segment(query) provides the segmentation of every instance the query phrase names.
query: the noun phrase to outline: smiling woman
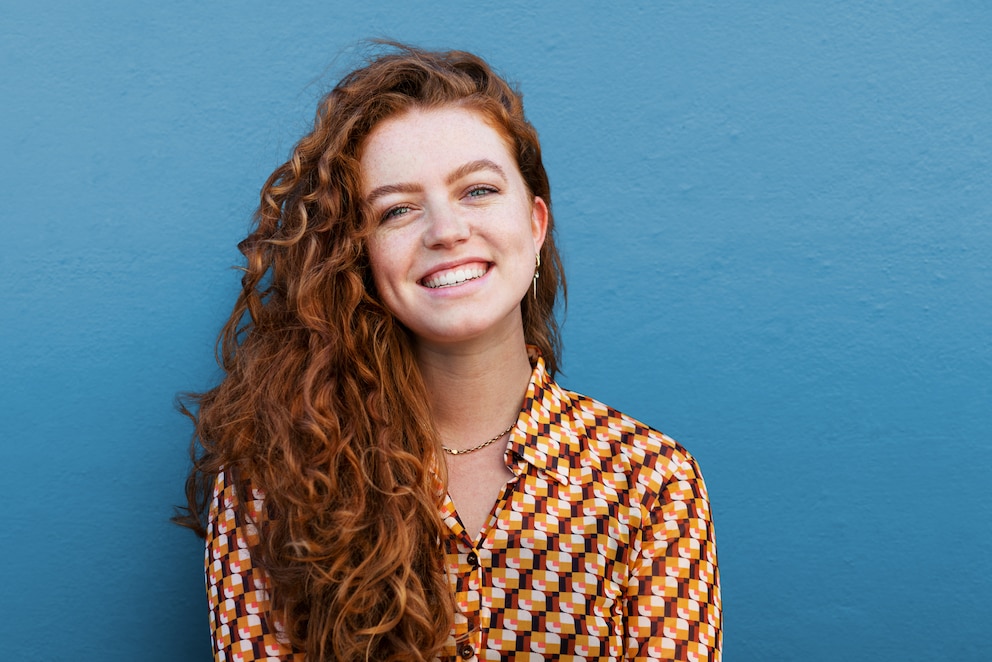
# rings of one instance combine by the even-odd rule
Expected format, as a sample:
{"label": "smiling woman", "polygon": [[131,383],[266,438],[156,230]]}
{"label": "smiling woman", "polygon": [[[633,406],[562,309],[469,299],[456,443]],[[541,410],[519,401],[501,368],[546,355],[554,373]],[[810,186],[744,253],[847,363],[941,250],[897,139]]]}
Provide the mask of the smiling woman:
{"label": "smiling woman", "polygon": [[560,355],[554,305],[564,286],[547,181],[536,132],[524,117],[520,96],[477,57],[463,52],[433,53],[395,45],[346,77],[321,102],[314,127],[264,185],[255,230],[239,245],[246,258],[243,290],[219,339],[225,377],[217,387],[194,398],[194,467],[187,482],[188,512],[178,520],[206,538],[207,587],[216,660],[404,660],[565,660],[720,659],[720,592],[712,524],[705,487],[694,459],[672,439],[592,399],[564,390],[554,382]]}

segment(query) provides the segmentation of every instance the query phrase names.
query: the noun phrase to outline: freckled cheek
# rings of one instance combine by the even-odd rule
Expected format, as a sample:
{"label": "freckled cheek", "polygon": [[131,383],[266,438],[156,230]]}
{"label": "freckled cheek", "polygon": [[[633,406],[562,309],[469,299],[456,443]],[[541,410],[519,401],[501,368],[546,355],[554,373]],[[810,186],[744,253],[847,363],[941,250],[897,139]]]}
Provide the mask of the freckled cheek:
{"label": "freckled cheek", "polygon": [[380,243],[371,243],[369,247],[369,261],[373,279],[378,289],[382,289],[386,284],[388,280],[388,273],[390,262],[388,253]]}
{"label": "freckled cheek", "polygon": [[369,245],[369,258],[373,279],[380,294],[388,297],[388,292],[397,285],[397,281],[403,279],[405,275],[404,270],[407,263],[407,254],[402,250],[402,243],[391,241],[387,238],[378,238],[371,241]]}

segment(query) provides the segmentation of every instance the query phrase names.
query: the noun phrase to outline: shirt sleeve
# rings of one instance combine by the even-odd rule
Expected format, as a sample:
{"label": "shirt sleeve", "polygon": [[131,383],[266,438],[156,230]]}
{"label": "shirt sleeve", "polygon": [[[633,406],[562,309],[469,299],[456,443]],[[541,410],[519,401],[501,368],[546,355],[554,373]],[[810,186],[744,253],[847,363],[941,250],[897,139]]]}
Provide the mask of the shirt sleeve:
{"label": "shirt sleeve", "polygon": [[[295,661],[302,662],[305,654],[292,648],[278,636],[279,623],[273,624],[277,632],[272,632],[267,614],[270,606],[266,575],[262,570],[253,566],[249,552],[249,545],[257,534],[253,523],[241,521],[237,511],[237,497],[233,481],[229,480],[225,472],[220,472],[217,477],[208,520],[205,555],[206,584],[214,662]],[[248,507],[250,519],[254,520],[262,503],[254,493]]]}
{"label": "shirt sleeve", "polygon": [[626,660],[673,660],[718,662],[721,658],[722,635],[720,587],[714,533],[707,494],[703,480],[693,459],[676,453],[670,460],[674,465],[674,471],[645,471],[638,476],[638,481],[645,490],[640,535],[633,543],[631,577],[626,596],[627,631]]}

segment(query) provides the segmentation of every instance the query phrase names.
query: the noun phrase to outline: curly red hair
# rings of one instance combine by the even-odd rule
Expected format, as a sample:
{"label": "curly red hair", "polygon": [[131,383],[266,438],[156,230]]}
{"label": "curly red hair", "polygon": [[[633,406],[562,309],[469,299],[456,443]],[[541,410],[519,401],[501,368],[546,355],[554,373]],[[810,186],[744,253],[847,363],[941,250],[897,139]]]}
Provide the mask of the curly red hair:
{"label": "curly red hair", "polygon": [[[298,141],[289,160],[274,171],[263,186],[254,230],[238,245],[246,260],[240,295],[218,341],[218,359],[226,374],[218,387],[187,397],[183,410],[194,419],[193,467],[186,484],[188,504],[175,520],[203,534],[215,476],[223,469],[234,477],[242,518],[251,489],[261,490],[265,501],[251,558],[268,574],[272,607],[286,625],[285,635],[312,660],[432,660],[448,637],[455,609],[439,541],[445,534],[439,515],[439,442],[408,332],[382,304],[372,283],[366,244],[377,223],[361,200],[360,152],[368,135],[382,120],[411,109],[458,105],[481,113],[507,138],[529,190],[550,205],[550,189],[536,132],[524,117],[521,96],[478,57],[464,52],[432,52],[390,43],[385,50],[346,77],[320,102],[312,132]],[[558,368],[560,340],[553,309],[565,282],[549,213],[547,240],[543,243],[537,294],[522,301],[525,339],[539,348],[552,375]]]}

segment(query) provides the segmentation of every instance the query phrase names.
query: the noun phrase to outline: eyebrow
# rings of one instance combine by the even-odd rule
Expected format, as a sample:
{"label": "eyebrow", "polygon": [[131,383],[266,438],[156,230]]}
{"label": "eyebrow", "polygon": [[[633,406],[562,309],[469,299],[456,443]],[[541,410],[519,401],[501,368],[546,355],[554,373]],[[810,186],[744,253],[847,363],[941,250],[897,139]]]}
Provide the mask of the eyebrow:
{"label": "eyebrow", "polygon": [[[448,175],[445,181],[449,185],[470,174],[484,170],[492,170],[506,182],[507,178],[503,168],[496,163],[488,159],[478,159],[461,165]],[[383,185],[372,190],[366,197],[366,203],[371,204],[376,200],[384,196],[394,193],[409,193],[418,192],[421,187],[415,184],[405,183]]]}

